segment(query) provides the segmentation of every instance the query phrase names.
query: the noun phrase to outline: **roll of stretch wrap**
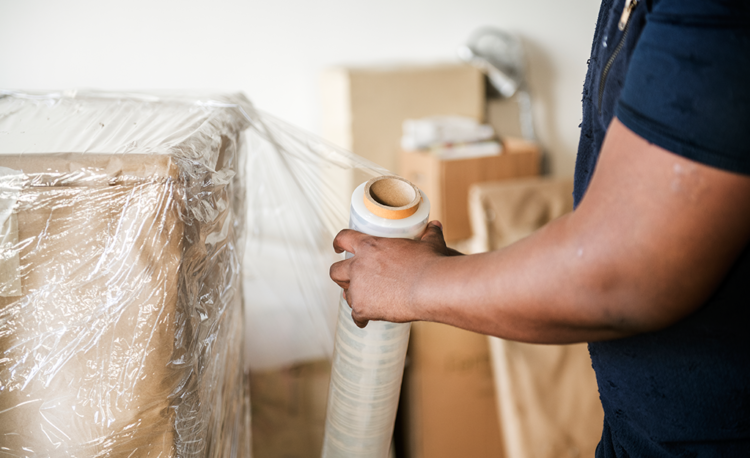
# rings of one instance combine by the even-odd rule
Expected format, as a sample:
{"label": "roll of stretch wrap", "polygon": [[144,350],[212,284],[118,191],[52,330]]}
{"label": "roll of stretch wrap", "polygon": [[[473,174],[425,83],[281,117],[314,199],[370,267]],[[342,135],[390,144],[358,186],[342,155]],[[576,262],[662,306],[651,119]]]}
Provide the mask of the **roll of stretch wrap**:
{"label": "roll of stretch wrap", "polygon": [[[356,326],[351,317],[351,309],[342,296],[340,302],[328,402],[322,458],[383,458],[388,456],[395,420],[411,323],[392,323],[372,320],[363,330]],[[378,177],[360,185],[352,194],[349,228],[371,235],[394,238],[419,238],[428,223],[430,203],[426,196],[412,184],[398,177]]]}

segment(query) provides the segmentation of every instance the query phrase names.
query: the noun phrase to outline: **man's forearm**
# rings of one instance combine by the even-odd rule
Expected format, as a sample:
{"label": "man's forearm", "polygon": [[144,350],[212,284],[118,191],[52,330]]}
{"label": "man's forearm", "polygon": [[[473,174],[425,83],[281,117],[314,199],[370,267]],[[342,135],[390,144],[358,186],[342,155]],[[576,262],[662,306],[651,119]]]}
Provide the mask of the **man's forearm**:
{"label": "man's forearm", "polygon": [[515,244],[498,251],[468,256],[443,258],[426,269],[420,277],[411,300],[421,319],[440,322],[482,333],[514,340],[542,343],[566,343],[617,338],[636,333],[639,329],[631,327],[620,317],[607,313],[607,303],[616,300],[616,287],[596,288],[596,284],[605,281],[600,276],[600,263],[590,258],[589,247],[576,246],[566,230],[571,215],[566,215],[551,223],[535,234]]}

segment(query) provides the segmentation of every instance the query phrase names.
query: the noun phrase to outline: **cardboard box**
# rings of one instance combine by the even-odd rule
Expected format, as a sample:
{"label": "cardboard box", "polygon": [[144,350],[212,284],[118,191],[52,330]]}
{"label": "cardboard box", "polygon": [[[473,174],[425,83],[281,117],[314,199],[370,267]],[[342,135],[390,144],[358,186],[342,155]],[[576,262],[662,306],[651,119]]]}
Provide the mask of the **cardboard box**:
{"label": "cardboard box", "polygon": [[[168,188],[179,172],[169,156],[132,156],[67,154],[2,156],[2,166],[22,171],[37,184],[20,189],[16,211],[20,246],[20,281],[22,289],[17,296],[0,297],[0,309],[9,315],[14,331],[0,334],[0,349],[8,360],[1,365],[2,381],[14,388],[0,397],[0,428],[4,446],[11,450],[47,450],[51,434],[65,449],[92,455],[104,449],[96,439],[111,438],[106,450],[115,455],[136,451],[142,456],[174,456],[174,417],[170,410],[170,394],[174,389],[172,381],[178,374],[169,366],[174,349],[180,263],[184,247],[181,235],[184,231],[177,206],[161,204],[174,194]],[[8,363],[28,358],[57,361],[55,370],[41,376],[13,376]],[[120,307],[108,311],[119,318],[92,319],[107,309],[96,299],[108,296],[122,298]],[[127,387],[127,391],[119,400],[106,390],[105,380],[115,386]],[[44,181],[57,170],[72,170],[65,182]],[[97,422],[102,410],[111,409],[108,422]],[[108,255],[114,247],[123,251],[120,256]],[[114,278],[131,287],[129,291],[114,282]],[[160,221],[168,230],[153,231]],[[47,425],[54,425],[54,433],[47,432]],[[111,262],[103,267],[99,265],[104,260]],[[148,277],[138,274],[150,270]],[[42,401],[51,407],[40,408]],[[146,314],[151,309],[161,313]]]}
{"label": "cardboard box", "polygon": [[[484,118],[485,100],[484,75],[476,67],[460,64],[442,64],[438,65],[412,65],[336,68],[325,71],[321,78],[322,100],[322,136],[331,141],[390,171],[397,172],[402,124],[405,119],[441,115],[458,115],[470,117],[479,121]],[[350,195],[354,188],[369,177],[352,174],[341,184],[343,195]]]}
{"label": "cardboard box", "polygon": [[241,171],[243,135],[249,123],[242,110],[252,108],[243,95],[209,96],[212,104],[197,96],[149,96],[78,91],[47,94],[6,94],[0,101],[0,252],[13,263],[0,266],[0,431],[2,450],[12,456],[227,456],[245,437],[242,395],[242,309],[236,230],[244,203],[235,191],[241,183],[232,179]]}
{"label": "cardboard box", "polygon": [[496,400],[490,362],[489,348],[486,336],[437,323],[415,322],[412,326],[408,357],[409,363],[405,371],[403,394],[400,413],[404,439],[409,458],[452,458],[456,457],[497,458],[504,456],[498,417],[495,407]]}
{"label": "cardboard box", "polygon": [[401,152],[399,174],[423,190],[431,201],[431,219],[440,220],[444,227],[444,234],[447,241],[455,241],[469,238],[472,234],[468,209],[468,198],[470,186],[476,183],[538,175],[540,171],[540,149],[535,143],[513,138],[505,138],[503,142],[503,153],[493,156],[456,160],[442,160],[427,152]]}
{"label": "cardboard box", "polygon": [[326,405],[331,366],[330,362],[325,359],[274,370],[251,372],[250,381],[252,416],[253,457],[260,458],[294,457],[299,458],[319,458],[322,448],[325,425]]}
{"label": "cardboard box", "polygon": [[491,126],[500,137],[523,137],[523,131],[521,125],[521,114],[518,102],[519,93],[508,99],[489,99],[486,103],[486,117],[485,122]]}

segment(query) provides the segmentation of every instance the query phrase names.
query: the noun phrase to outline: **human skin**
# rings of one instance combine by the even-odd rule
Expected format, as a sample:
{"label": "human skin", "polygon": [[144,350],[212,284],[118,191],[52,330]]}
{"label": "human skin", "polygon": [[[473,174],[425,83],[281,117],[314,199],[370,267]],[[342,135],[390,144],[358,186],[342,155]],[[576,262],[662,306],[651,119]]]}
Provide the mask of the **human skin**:
{"label": "human skin", "polygon": [[334,240],[335,251],[354,253],[352,258],[331,265],[330,277],[343,288],[355,322],[363,328],[369,320],[385,320],[393,322],[433,321],[507,339],[539,343],[570,343],[613,339],[661,329],[675,323],[699,308],[717,287],[750,239],[750,176],[720,170],[686,159],[647,142],[614,119],[608,130],[596,168],[586,194],[575,211],[557,219],[525,239],[498,251],[465,256],[446,247],[440,224],[432,221],[419,241],[373,237],[351,230],[341,231]]}

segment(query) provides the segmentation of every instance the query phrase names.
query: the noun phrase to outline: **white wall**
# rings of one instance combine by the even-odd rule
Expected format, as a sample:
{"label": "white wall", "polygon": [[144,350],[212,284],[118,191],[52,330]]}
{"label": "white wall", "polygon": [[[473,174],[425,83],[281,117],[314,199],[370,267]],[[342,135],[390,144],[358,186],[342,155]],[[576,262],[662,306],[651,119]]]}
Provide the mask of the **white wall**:
{"label": "white wall", "polygon": [[558,175],[572,173],[581,115],[580,96],[598,8],[598,0],[279,0],[262,2],[255,0],[167,0],[134,0],[117,2],[100,0],[0,0],[0,88],[23,89],[99,88],[104,89],[199,89],[242,90],[260,107],[306,129],[318,132],[319,97],[318,76],[323,68],[336,64],[453,60],[456,46],[465,41],[474,29],[490,24],[520,34],[529,45],[530,85],[537,98],[537,123],[541,139],[554,155],[553,168]]}

